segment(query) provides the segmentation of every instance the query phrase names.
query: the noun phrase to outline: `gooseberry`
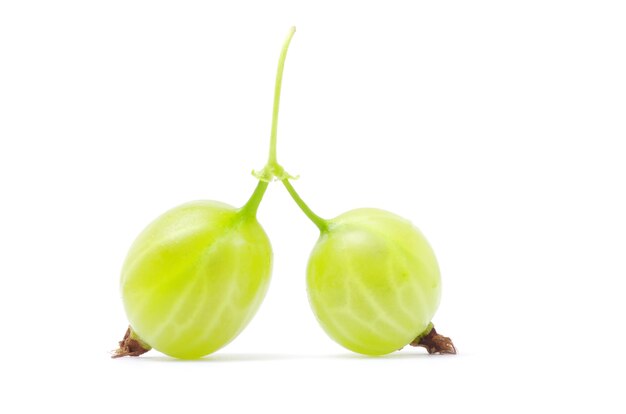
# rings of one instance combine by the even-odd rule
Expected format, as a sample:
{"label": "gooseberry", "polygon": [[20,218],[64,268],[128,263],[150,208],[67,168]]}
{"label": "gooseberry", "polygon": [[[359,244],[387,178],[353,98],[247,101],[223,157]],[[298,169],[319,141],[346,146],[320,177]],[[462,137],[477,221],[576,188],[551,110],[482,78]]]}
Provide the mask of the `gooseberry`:
{"label": "gooseberry", "polygon": [[198,358],[216,351],[232,340],[252,318],[264,297],[269,283],[272,259],[272,252],[269,240],[252,211],[245,208],[239,210],[231,206],[213,201],[196,201],[174,208],[158,218],[142,232],[131,247],[123,267],[121,278],[121,291],[125,309],[132,330],[141,341],[166,354],[180,358]]}
{"label": "gooseberry", "polygon": [[[218,350],[235,338],[253,317],[264,297],[269,284],[272,261],[272,251],[268,237],[256,219],[256,213],[272,175],[278,173],[274,147],[267,165],[259,175],[257,187],[247,203],[239,209],[217,201],[195,201],[174,208],[156,219],[138,236],[127,255],[121,275],[121,290],[124,306],[130,325],[114,357],[140,355],[152,348],[174,357],[188,359],[202,357]],[[286,52],[296,28],[291,28],[280,55],[277,73],[271,139],[275,146],[276,140],[279,98]]]}
{"label": "gooseberry", "polygon": [[321,326],[332,339],[350,350],[367,355],[385,355],[408,345],[427,347],[428,353],[457,353],[450,339],[437,333],[431,321],[439,304],[441,293],[440,271],[433,250],[421,232],[407,220],[390,212],[372,208],[352,210],[331,220],[325,220],[314,213],[296,192],[288,176],[278,176],[298,206],[320,230],[320,236],[310,256],[307,268],[307,290],[311,307]]}
{"label": "gooseberry", "polygon": [[392,213],[376,209],[358,209],[347,212],[328,222],[328,226],[323,230],[310,256],[307,271],[307,285],[310,304],[320,324],[330,337],[350,350],[367,355],[383,355],[397,350],[408,344],[426,330],[439,304],[441,289],[439,268],[432,249],[420,231],[408,221]]}
{"label": "gooseberry", "polygon": [[328,221],[316,215],[300,197],[290,182],[292,178],[276,160],[277,121],[283,70],[288,47],[296,28],[291,28],[281,52],[276,78],[269,157],[264,169],[252,173],[260,180],[249,201],[240,209],[214,201],[200,201],[184,204],[160,216],[141,233],[131,248],[123,268],[121,280],[122,295],[130,326],[115,356],[140,355],[152,347],[174,357],[197,358],[216,351],[235,338],[252,318],[263,299],[269,283],[272,253],[269,240],[256,219],[256,213],[270,180],[280,180],[301,210],[320,229],[320,236],[310,256],[307,268],[307,289],[311,307],[321,326],[332,339],[352,351],[368,355],[384,355],[408,345],[427,347],[428,353],[457,353],[451,340],[437,333],[431,321],[438,307],[441,294],[440,270],[433,251],[421,232],[408,220],[387,211],[369,208],[352,210]]}

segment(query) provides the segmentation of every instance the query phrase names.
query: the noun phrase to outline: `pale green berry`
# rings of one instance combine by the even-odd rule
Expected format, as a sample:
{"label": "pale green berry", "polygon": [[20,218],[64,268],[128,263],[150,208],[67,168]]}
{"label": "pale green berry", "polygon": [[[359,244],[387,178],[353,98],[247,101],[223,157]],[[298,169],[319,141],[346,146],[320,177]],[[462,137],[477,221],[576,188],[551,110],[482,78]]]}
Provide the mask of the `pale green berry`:
{"label": "pale green berry", "polygon": [[166,212],[147,227],[136,239],[124,263],[121,279],[121,289],[124,306],[132,329],[144,342],[161,352],[179,358],[198,358],[218,350],[237,336],[252,318],[263,299],[270,279],[272,252],[268,238],[254,216],[225,204],[212,201],[198,201],[185,204]]}
{"label": "pale green berry", "polygon": [[427,329],[440,301],[441,287],[439,267],[432,249],[420,231],[407,220],[389,212],[376,209],[356,209],[348,212],[328,222],[310,256],[307,272],[307,281],[309,300],[318,321],[331,338],[350,350],[367,355],[383,355],[404,347]]}

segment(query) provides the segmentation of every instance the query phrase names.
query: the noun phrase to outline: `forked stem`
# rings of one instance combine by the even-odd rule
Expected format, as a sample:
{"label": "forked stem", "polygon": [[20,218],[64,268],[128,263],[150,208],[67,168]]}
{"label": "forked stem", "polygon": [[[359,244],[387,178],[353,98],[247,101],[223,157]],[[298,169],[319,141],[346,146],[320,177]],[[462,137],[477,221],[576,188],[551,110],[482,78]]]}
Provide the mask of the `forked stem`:
{"label": "forked stem", "polygon": [[289,181],[291,177],[278,162],[277,157],[277,133],[279,109],[284,66],[289,46],[296,29],[295,27],[291,27],[282,48],[278,63],[275,85],[269,155],[267,163],[262,170],[253,173],[260,181],[255,192],[243,209],[245,211],[255,214],[264,192],[267,187],[267,183],[275,179],[280,180],[286,188],[293,199],[306,216],[323,232],[327,230],[328,226],[328,222],[317,215],[308,207],[295,190]]}
{"label": "forked stem", "polygon": [[260,180],[251,197],[241,209],[242,214],[249,217],[255,216],[269,183],[274,177],[279,176],[282,178],[288,176],[282,167],[277,163],[276,148],[276,143],[280,96],[285,59],[290,42],[295,32],[295,27],[291,27],[280,54],[276,76],[274,98],[272,120],[269,157],[265,166],[261,171],[252,173]]}

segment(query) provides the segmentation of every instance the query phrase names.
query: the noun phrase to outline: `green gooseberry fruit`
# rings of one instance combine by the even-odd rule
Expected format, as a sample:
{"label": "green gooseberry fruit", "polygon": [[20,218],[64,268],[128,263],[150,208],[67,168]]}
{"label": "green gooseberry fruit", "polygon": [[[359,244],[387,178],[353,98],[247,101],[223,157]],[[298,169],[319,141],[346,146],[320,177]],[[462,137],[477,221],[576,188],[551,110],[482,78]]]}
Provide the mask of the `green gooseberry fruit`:
{"label": "green gooseberry fruit", "polygon": [[432,249],[420,231],[407,220],[390,212],[370,208],[353,210],[327,221],[310,256],[307,269],[307,285],[310,304],[320,324],[329,336],[343,346],[355,352],[370,355],[382,355],[401,349],[427,330],[439,304],[441,293],[441,282],[438,264]]}
{"label": "green gooseberry fruit", "polygon": [[276,80],[271,135],[272,149],[266,166],[256,175],[259,179],[256,189],[246,204],[240,209],[215,201],[198,201],[185,204],[168,211],[153,222],[138,236],[130,250],[124,264],[121,277],[122,298],[130,326],[114,357],[140,355],[152,348],[174,357],[188,359],[205,356],[225,346],[242,331],[255,314],[265,295],[269,284],[272,261],[272,251],[269,240],[256,218],[256,212],[270,181],[279,173],[288,176],[276,161],[276,141],[279,99],[284,64],[289,43],[295,31],[292,27],[283,46],[279,60]]}
{"label": "green gooseberry fruit", "polygon": [[122,299],[132,331],[146,344],[168,355],[179,358],[198,358],[218,350],[236,337],[253,317],[264,297],[270,280],[272,252],[269,240],[252,211],[244,208],[239,210],[223,203],[212,201],[195,201],[172,209],[155,220],[140,234],[130,249],[123,267],[121,278]]}

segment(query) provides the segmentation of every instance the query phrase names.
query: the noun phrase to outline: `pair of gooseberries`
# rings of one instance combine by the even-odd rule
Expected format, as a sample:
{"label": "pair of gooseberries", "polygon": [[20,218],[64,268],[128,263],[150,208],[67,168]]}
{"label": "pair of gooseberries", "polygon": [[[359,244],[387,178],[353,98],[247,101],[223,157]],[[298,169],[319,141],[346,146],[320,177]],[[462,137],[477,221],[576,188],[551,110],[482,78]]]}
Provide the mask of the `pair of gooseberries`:
{"label": "pair of gooseberries", "polygon": [[276,160],[276,135],[282,76],[287,50],[296,28],[291,28],[281,52],[276,79],[269,159],[262,171],[253,173],[260,180],[248,202],[240,209],[217,201],[195,201],[172,209],[155,220],[136,239],[127,256],[121,273],[121,294],[130,325],[114,357],[140,355],[152,348],[171,356],[186,359],[200,358],[225,346],[241,332],[257,311],[268,288],[272,264],[272,251],[269,239],[256,218],[257,210],[270,181],[280,180],[300,208],[320,230],[320,236],[311,254],[307,269],[307,287],[311,307],[321,325],[331,338],[350,350],[367,355],[385,355],[410,344],[427,347],[429,353],[456,353],[450,339],[436,333],[430,322],[439,304],[441,291],[440,274],[435,255],[421,232],[408,221],[392,213],[377,209],[355,209],[330,220],[321,219],[302,200],[290,182],[290,177]]}

